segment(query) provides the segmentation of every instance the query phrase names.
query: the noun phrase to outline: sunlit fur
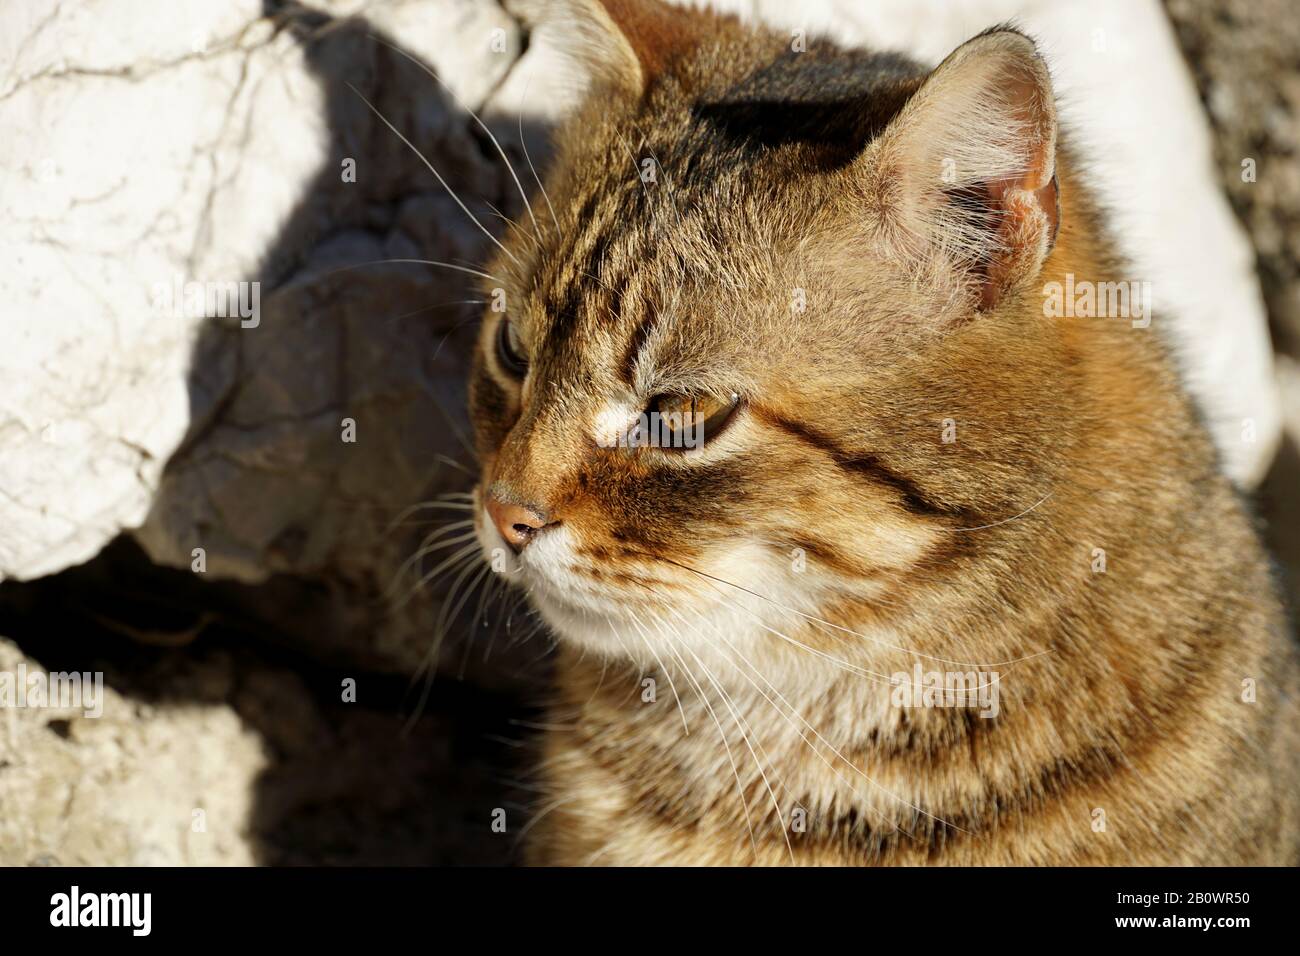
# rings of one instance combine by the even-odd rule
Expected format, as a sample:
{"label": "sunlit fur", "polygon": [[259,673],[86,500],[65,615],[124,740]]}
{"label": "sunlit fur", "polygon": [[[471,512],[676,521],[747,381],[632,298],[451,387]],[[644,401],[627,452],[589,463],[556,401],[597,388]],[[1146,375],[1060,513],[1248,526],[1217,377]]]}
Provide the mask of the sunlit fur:
{"label": "sunlit fur", "polygon": [[[608,13],[572,2],[588,60],[602,62],[591,97],[560,133],[552,171],[532,207],[540,226],[511,229],[489,271],[501,279],[507,310],[485,314],[470,401],[483,471],[474,506],[484,553],[529,599],[561,644],[529,850],[538,863],[1002,864],[1279,863],[1297,858],[1296,664],[1264,553],[1161,344],[1160,319],[1144,330],[1121,318],[1044,318],[1042,284],[1053,279],[1129,280],[1067,149],[1058,144],[1050,84],[1030,41],[1009,29],[976,38],[933,74],[896,56],[842,51],[816,39],[796,55],[787,35],[754,32],[724,18],[649,7],[610,2]],[[699,452],[600,448],[596,440],[663,393],[743,396],[734,420]],[[968,708],[901,708],[891,703],[890,675],[922,669],[1000,673],[1000,714],[987,720]],[[554,521],[515,558],[482,511],[487,493],[546,511]],[[496,362],[497,322],[515,322],[531,366],[521,384]],[[956,179],[937,180],[943,158],[956,158]]]}

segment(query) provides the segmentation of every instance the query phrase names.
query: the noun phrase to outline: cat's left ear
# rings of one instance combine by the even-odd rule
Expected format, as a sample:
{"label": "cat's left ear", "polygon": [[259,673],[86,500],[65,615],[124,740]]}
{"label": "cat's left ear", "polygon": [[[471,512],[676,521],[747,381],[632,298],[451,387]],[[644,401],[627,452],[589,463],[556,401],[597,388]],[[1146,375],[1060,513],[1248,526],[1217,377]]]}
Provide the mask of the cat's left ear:
{"label": "cat's left ear", "polygon": [[1059,222],[1056,164],[1057,118],[1049,73],[1032,40],[1013,29],[1000,29],[982,34],[962,45],[934,70],[860,160],[861,177],[876,236],[888,253],[923,267],[945,272],[969,293],[977,308],[991,309],[1015,284],[1035,278],[1053,245]]}

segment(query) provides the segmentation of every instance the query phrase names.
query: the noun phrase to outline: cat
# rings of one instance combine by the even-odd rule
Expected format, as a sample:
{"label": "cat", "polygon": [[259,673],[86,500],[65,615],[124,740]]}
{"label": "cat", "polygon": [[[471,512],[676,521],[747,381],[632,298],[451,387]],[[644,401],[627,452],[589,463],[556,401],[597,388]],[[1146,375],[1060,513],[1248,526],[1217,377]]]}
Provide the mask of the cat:
{"label": "cat", "polygon": [[[1300,842],[1296,737],[1300,675],[1286,620],[1248,510],[1226,478],[1155,323],[1117,314],[1115,290],[1133,283],[1058,124],[1050,74],[1032,39],[1008,25],[974,36],[930,71],[899,55],[850,50],[648,0],[569,0],[551,5],[591,83],[585,100],[557,133],[553,164],[530,210],[539,228],[511,230],[487,271],[505,309],[486,311],[471,374],[470,404],[481,471],[473,502],[483,555],[525,593],[558,642],[550,717],[539,745],[540,797],[527,842],[530,861],[543,864],[1090,865],[1295,863]],[[1067,317],[1044,306],[1068,279],[1071,288],[1107,290]]]}

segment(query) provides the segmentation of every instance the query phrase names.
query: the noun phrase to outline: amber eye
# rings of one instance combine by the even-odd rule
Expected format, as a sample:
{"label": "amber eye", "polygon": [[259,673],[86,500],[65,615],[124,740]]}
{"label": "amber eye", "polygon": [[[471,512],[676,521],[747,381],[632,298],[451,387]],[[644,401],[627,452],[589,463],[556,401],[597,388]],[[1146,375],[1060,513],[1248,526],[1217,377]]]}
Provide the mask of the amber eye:
{"label": "amber eye", "polygon": [[496,342],[497,358],[504,371],[513,377],[521,378],[527,373],[528,363],[518,333],[513,324],[507,318],[499,321]]}
{"label": "amber eye", "polygon": [[652,399],[636,428],[636,444],[683,451],[699,448],[719,434],[730,421],[740,404],[740,395],[733,393],[725,399],[714,396],[660,395]]}

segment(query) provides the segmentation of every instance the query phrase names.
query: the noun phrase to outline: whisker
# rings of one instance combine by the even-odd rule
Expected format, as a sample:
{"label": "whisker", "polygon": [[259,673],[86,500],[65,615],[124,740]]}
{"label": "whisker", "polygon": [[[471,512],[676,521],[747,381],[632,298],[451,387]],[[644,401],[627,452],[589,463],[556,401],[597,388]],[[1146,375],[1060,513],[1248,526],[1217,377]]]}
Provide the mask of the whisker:
{"label": "whisker", "polygon": [[475,217],[429,161],[423,155],[355,86],[348,82],[348,86],[402,142],[410,148],[430,171],[450,196],[475,225],[496,247],[516,264],[520,264],[519,259],[512,253]]}
{"label": "whisker", "polygon": [[683,674],[695,688],[697,695],[706,708],[717,728],[725,748],[735,781],[737,793],[740,799],[753,854],[757,858],[757,845],[748,804],[745,792],[729,741],[709,699],[674,647],[670,646],[670,651],[682,667]]}
{"label": "whisker", "polygon": [[[431,403],[437,410],[444,420],[450,430],[471,458],[476,458],[476,451],[466,437],[456,421],[444,407],[440,401],[435,400]],[[472,477],[477,477],[463,465],[445,455],[437,454],[436,458],[459,469]]]}
{"label": "whisker", "polygon": [[413,258],[391,258],[351,264],[332,268],[316,274],[315,278],[325,278],[340,273],[360,268],[380,265],[397,264],[414,264],[438,267],[473,275],[499,283],[503,281],[495,276],[478,269],[442,261]]}
{"label": "whisker", "polygon": [[458,106],[473,119],[489,138],[504,162],[517,188],[532,222],[537,240],[540,244],[541,238],[537,221],[532,211],[530,202],[509,159],[496,137],[475,111],[462,102],[452,89],[426,64],[410,54],[379,36],[371,34],[371,38],[395,51],[416,65],[439,84]]}
{"label": "whisker", "polygon": [[567,796],[552,801],[530,818],[521,828],[515,838],[515,846],[518,847],[531,829],[553,811],[566,803],[572,802],[577,798],[573,796]]}
{"label": "whisker", "polygon": [[[742,677],[761,695],[780,717],[786,721],[812,753],[825,763],[832,773],[853,792],[862,797],[861,790],[845,777],[817,748],[807,736],[773,700],[741,669],[737,667],[737,673]],[[790,711],[821,740],[826,743],[816,730],[767,679],[721,631],[708,622],[702,613],[697,612],[700,621],[707,624],[727,643],[737,658],[751,670],[777,695]],[[887,826],[891,822],[878,810],[868,805],[868,809],[879,817]],[[847,764],[853,766],[844,756],[828,744],[825,745]],[[914,838],[914,836],[894,822],[893,827],[900,832]],[[878,787],[880,786],[857,767],[852,768]],[[907,803],[891,793],[890,795],[902,803]]]}
{"label": "whisker", "polygon": [[434,499],[429,501],[421,502],[409,506],[399,513],[387,530],[391,531],[393,528],[422,511],[439,509],[472,511],[472,504]]}
{"label": "whisker", "polygon": [[439,614],[435,630],[435,638],[420,667],[415,676],[426,675],[420,696],[414,711],[404,726],[404,731],[412,728],[423,712],[432,689],[437,670],[437,663],[442,645],[448,631],[448,623],[461,609],[490,569],[486,564],[477,566],[478,575],[474,579],[470,587],[460,598],[452,609],[452,603],[456,598],[456,594],[469,574],[476,570],[476,565],[471,562],[460,573],[452,586]]}
{"label": "whisker", "polygon": [[394,589],[406,572],[432,553],[470,540],[476,537],[476,532],[471,531],[443,540],[438,540],[449,534],[454,534],[473,524],[473,520],[448,523],[423,538],[418,549],[401,564],[395,573],[393,582],[383,593],[383,597],[388,598],[392,596]]}
{"label": "whisker", "polygon": [[670,564],[715,582],[729,586],[771,604],[780,609],[832,629],[837,630],[874,644],[922,658],[963,667],[986,668],[1015,665],[1050,653],[1049,649],[1019,658],[989,663],[963,662],[927,654],[880,640],[800,611],[743,586],[668,558],[638,551],[637,554]]}
{"label": "whisker", "polygon": [[504,224],[513,229],[537,250],[541,248],[540,239],[536,236],[527,232],[514,220],[489,201],[483,200],[493,216]]}
{"label": "whisker", "polygon": [[[785,840],[791,863],[796,862],[784,817],[775,793],[760,760],[751,743],[749,724],[739,714],[732,700],[707,666],[683,639],[680,644],[694,659],[727,706],[759,773],[768,792]],[[772,762],[764,750],[764,757]],[[763,750],[761,742],[758,749]]]}
{"label": "whisker", "polygon": [[528,152],[527,146],[522,127],[522,108],[531,85],[532,74],[530,72],[525,82],[525,86],[520,103],[520,111],[518,115],[518,134],[520,144],[529,167],[546,203],[558,238],[561,232],[554,208]]}
{"label": "whisker", "polygon": [[401,599],[396,602],[395,607],[399,608],[405,605],[413,597],[439,576],[480,550],[479,542],[474,541],[446,559],[433,570],[422,576],[417,582]]}
{"label": "whisker", "polygon": [[[466,304],[486,304],[487,300],[473,299],[471,300],[455,300],[429,305],[394,316],[389,317],[383,321],[395,322],[437,309]],[[443,342],[454,331],[470,321],[477,321],[478,315],[459,321],[443,338]],[[433,357],[437,355],[436,350]]]}
{"label": "whisker", "polygon": [[[478,587],[480,597],[473,614],[469,621],[470,628],[465,643],[465,647],[457,677],[463,681],[471,650],[478,636],[478,626],[489,598],[501,584],[500,579],[492,575],[472,587]],[[490,571],[490,566],[484,566]],[[484,659],[487,660],[485,650]]]}
{"label": "whisker", "polygon": [[[665,666],[662,660],[654,649],[652,643],[642,636],[643,642],[654,657],[660,668],[668,679],[683,725],[684,735],[689,736],[690,732],[685,712],[670,669]],[[632,622],[636,623],[637,618],[633,617]]]}
{"label": "whisker", "polygon": [[[479,476],[462,463],[442,453],[435,454],[435,459],[456,469],[473,478],[477,478]],[[470,448],[471,455],[476,454]],[[467,497],[472,497],[470,493],[466,493]]]}
{"label": "whisker", "polygon": [[666,192],[678,222],[682,222],[681,214],[676,202],[675,194],[676,189],[667,171],[650,145],[648,137],[638,124],[633,119],[633,124],[641,135],[642,143],[653,160],[657,171],[663,174],[667,187]]}
{"label": "whisker", "polygon": [[[633,166],[634,174],[639,182],[646,200],[646,205],[648,209],[653,209],[653,204],[645,181],[641,176],[640,169],[636,157],[627,140],[623,135],[621,131],[615,130],[618,136],[628,154]],[[655,223],[657,232],[657,220],[652,211],[651,217]],[[658,167],[657,159],[656,161],[656,167]]]}
{"label": "whisker", "polygon": [[[760,678],[822,743],[843,762],[879,790],[915,812],[926,816],[936,822],[965,833],[969,832],[962,828],[924,810],[880,784],[846,758],[840,751],[827,741],[813,725],[803,718],[782,694],[763,676],[761,672],[750,664]],[[735,651],[734,645],[726,638],[721,629],[713,628],[719,637]],[[900,827],[900,832],[908,832]]]}
{"label": "whisker", "polygon": [[1002,520],[981,526],[965,528],[954,528],[948,529],[957,532],[966,532],[984,530],[1006,524],[1023,517],[1033,511],[1050,498],[1054,494],[1050,491],[1028,508],[1018,514]]}
{"label": "whisker", "polygon": [[[748,614],[754,618],[760,627],[794,646],[813,654],[846,671],[865,678],[874,683],[881,683],[897,687],[903,682],[896,680],[895,675],[887,675],[850,663],[802,642],[773,628],[764,622],[760,616],[742,605],[725,602],[727,606]],[[991,681],[971,689],[980,689],[993,685]],[[920,689],[909,677],[908,685]]]}
{"label": "whisker", "polygon": [[[799,727],[744,671],[737,668],[737,672],[764,698],[779,716],[787,722],[813,754],[823,761],[836,777],[852,791],[861,797],[862,791],[844,776],[817,748]],[[725,641],[739,660],[757,675],[772,691],[778,695],[794,715],[799,717],[800,721],[811,728],[811,724],[789,703],[748,659],[729,641],[718,630],[718,636]],[[884,814],[874,808],[870,808],[887,826],[890,822]],[[908,832],[894,823],[894,828],[906,834]],[[700,618],[703,623],[704,618],[701,613]]]}

